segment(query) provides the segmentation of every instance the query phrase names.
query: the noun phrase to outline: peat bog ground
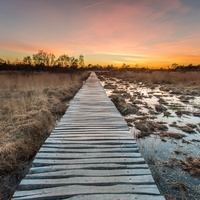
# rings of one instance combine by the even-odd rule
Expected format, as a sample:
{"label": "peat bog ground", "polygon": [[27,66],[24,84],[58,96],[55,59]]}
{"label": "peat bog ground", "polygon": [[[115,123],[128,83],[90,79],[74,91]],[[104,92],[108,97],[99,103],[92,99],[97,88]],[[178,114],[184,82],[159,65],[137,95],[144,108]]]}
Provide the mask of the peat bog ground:
{"label": "peat bog ground", "polygon": [[200,199],[200,110],[200,72],[168,72],[156,71],[154,72],[113,72],[99,73],[100,79],[108,95],[114,103],[123,116],[136,138],[139,149],[151,169],[153,176],[161,192],[167,200],[179,199],[190,200]]}

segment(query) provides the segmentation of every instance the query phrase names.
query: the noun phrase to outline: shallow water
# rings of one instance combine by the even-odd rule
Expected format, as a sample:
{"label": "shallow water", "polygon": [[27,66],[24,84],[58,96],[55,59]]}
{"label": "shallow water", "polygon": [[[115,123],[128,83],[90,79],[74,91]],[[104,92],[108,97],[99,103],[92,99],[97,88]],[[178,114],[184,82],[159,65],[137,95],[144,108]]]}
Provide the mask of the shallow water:
{"label": "shallow water", "polygon": [[[200,97],[197,96],[187,95],[187,102],[181,102],[181,96],[160,90],[160,86],[152,87],[151,88],[142,83],[131,83],[117,79],[110,80],[106,77],[106,81],[102,81],[102,85],[111,84],[115,85],[117,90],[126,91],[136,100],[142,101],[142,104],[139,104],[140,108],[140,115],[144,116],[154,117],[153,121],[162,122],[168,127],[168,132],[180,133],[185,135],[184,140],[171,138],[167,137],[165,142],[161,140],[158,132],[144,138],[137,139],[137,143],[140,151],[148,164],[152,172],[154,178],[162,194],[164,194],[167,199],[200,199],[200,179],[193,176],[177,167],[171,168],[164,166],[164,163],[174,158],[185,160],[186,156],[200,157],[200,117],[195,117],[192,113],[196,112],[200,113]],[[163,113],[157,114],[149,114],[149,109],[155,109],[155,105],[160,103],[158,101],[161,97],[165,102],[163,104],[171,114],[169,117],[164,116]],[[195,133],[190,134],[183,131],[176,127],[169,126],[174,122],[178,126],[185,126],[189,123],[198,125],[194,129]],[[179,110],[190,111],[191,113],[178,116],[175,112]],[[108,96],[112,94],[114,89],[106,89]],[[129,127],[134,134],[139,130],[135,129],[133,123],[133,127]],[[139,115],[129,115],[128,118],[135,118]],[[127,103],[131,101],[126,98]]]}

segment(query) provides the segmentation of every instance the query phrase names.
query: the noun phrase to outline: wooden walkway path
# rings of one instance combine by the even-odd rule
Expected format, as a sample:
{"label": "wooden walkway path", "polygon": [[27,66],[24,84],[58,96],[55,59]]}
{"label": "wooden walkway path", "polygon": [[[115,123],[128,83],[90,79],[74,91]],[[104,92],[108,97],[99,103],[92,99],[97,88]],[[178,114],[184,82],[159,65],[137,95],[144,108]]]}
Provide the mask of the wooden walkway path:
{"label": "wooden walkway path", "polygon": [[13,198],[15,200],[29,199],[34,200],[49,199],[54,200],[59,199],[82,200],[130,200],[134,199],[141,200],[163,200],[164,198],[160,194],[155,184],[150,171],[140,154],[132,134],[130,133],[126,123],[111,101],[110,101],[95,74],[93,72],[72,101],[66,113],[50,136],[45,142],[36,156],[33,165],[25,179],[21,183]]}

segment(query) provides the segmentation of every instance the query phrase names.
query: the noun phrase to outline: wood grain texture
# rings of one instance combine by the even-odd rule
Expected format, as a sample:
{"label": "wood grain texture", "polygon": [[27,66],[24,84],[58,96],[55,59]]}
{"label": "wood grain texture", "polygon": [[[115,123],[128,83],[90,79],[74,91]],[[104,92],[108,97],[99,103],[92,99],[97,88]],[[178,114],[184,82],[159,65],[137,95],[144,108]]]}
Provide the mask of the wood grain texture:
{"label": "wood grain texture", "polygon": [[50,136],[45,142],[36,156],[33,162],[32,167],[26,177],[21,182],[18,189],[13,196],[13,200],[21,200],[25,199],[36,200],[47,199],[54,200],[59,199],[82,200],[127,200],[131,199],[146,200],[152,199],[157,200],[163,200],[164,198],[160,193],[154,181],[150,171],[144,160],[138,150],[135,140],[126,123],[106,94],[94,72],[90,76],[71,102],[67,111]]}

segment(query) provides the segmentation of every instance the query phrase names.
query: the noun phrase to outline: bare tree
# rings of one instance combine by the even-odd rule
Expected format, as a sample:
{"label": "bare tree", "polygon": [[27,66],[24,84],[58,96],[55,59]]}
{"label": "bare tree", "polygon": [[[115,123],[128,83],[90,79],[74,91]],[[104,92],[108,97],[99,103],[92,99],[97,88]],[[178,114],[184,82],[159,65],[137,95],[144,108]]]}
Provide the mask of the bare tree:
{"label": "bare tree", "polygon": [[7,63],[6,62],[4,59],[0,58],[0,65],[3,64]]}
{"label": "bare tree", "polygon": [[55,58],[56,58],[54,54],[50,53],[49,55],[48,53],[49,61],[49,66],[51,66],[55,65]]}
{"label": "bare tree", "polygon": [[178,64],[176,63],[174,63],[171,65],[172,69],[176,69],[178,66]]}
{"label": "bare tree", "polygon": [[23,58],[23,63],[26,64],[31,65],[32,64],[32,60],[30,56],[27,56]]}
{"label": "bare tree", "polygon": [[60,56],[59,57],[56,62],[57,62],[59,66],[64,67],[69,67],[70,63],[70,57],[67,55],[64,54]]}
{"label": "bare tree", "polygon": [[78,59],[74,58],[76,57],[71,57],[70,60],[72,70],[73,69],[77,69],[78,67]]}
{"label": "bare tree", "polygon": [[84,67],[85,66],[84,61],[84,56],[82,55],[79,56],[79,62],[78,60],[79,64],[79,67]]}
{"label": "bare tree", "polygon": [[51,53],[44,52],[43,50],[38,50],[40,51],[36,54],[33,54],[33,60],[35,65],[40,65],[42,64],[46,66],[50,66],[54,65],[55,61],[55,55]]}

